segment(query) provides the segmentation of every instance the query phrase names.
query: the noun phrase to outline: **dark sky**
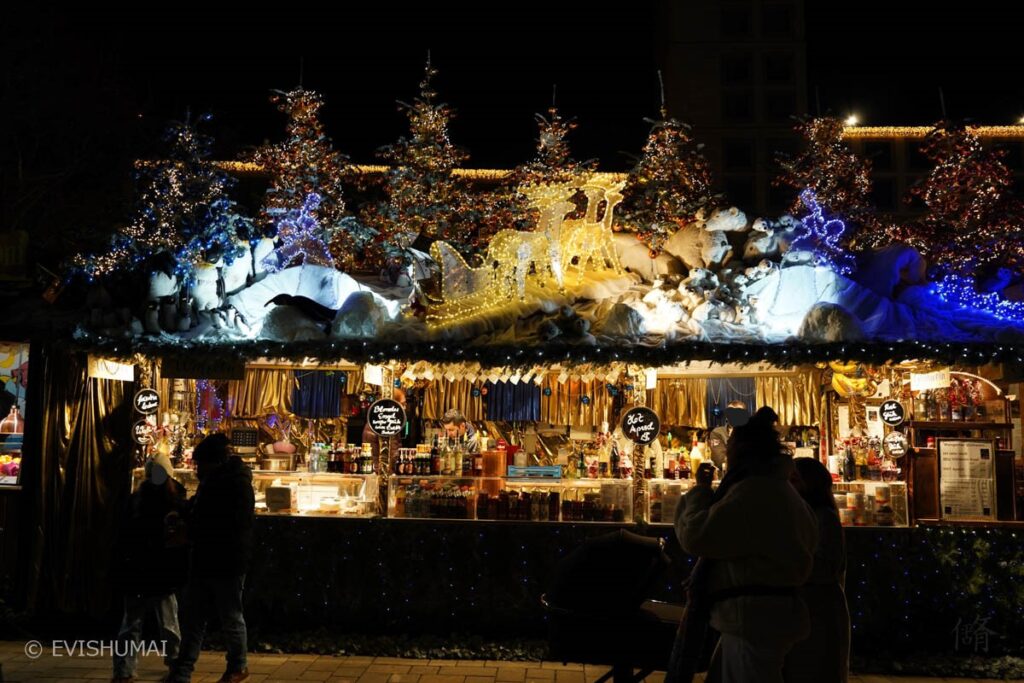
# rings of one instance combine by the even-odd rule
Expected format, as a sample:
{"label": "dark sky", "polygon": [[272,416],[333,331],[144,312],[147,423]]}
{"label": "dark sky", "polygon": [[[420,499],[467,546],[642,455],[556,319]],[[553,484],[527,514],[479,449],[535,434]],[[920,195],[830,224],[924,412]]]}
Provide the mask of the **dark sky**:
{"label": "dark sky", "polygon": [[[395,3],[338,3],[339,11],[277,5],[271,10],[226,10],[209,5],[189,10],[178,4],[165,9],[73,10],[26,18],[17,29],[53,59],[51,70],[102,81],[107,104],[145,141],[148,128],[191,107],[217,115],[216,130],[224,153],[280,135],[282,120],[267,101],[268,90],[297,85],[302,61],[304,86],[324,92],[327,102],[325,117],[337,146],[358,161],[373,162],[373,150],[404,132],[405,122],[394,101],[414,97],[428,48],[441,72],[436,84],[442,98],[458,110],[451,137],[471,152],[470,166],[508,166],[531,155],[535,127],[531,114],[547,108],[555,82],[562,111],[580,121],[573,143],[580,157],[598,156],[605,168],[623,168],[621,150],[638,151],[647,127],[641,118],[657,111],[656,3],[641,0],[618,4],[543,9],[543,5],[478,3],[479,9],[408,8]],[[949,115],[992,123],[1011,122],[1024,114],[1024,77],[1016,17],[993,9],[1013,3],[971,2],[957,10],[916,2],[857,2],[836,11],[835,3],[814,0],[806,5],[810,108],[816,109],[815,86],[822,110],[842,113],[855,108],[868,123],[930,123],[940,117],[938,87],[943,86]],[[77,92],[77,107],[94,107]],[[143,116],[129,121],[129,111]]]}

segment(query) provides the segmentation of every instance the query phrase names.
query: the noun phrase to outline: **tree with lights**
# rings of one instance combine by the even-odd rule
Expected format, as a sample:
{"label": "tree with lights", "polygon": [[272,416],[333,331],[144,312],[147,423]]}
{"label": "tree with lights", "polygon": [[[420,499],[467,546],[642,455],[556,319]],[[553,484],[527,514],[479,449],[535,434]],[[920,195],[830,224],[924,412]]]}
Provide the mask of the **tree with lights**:
{"label": "tree with lights", "polygon": [[378,266],[408,261],[408,250],[417,238],[446,241],[467,257],[476,253],[478,246],[477,226],[480,214],[464,182],[454,175],[453,171],[466,161],[468,155],[450,141],[448,127],[454,112],[447,104],[435,102],[437,95],[430,83],[437,73],[428,59],[418,97],[410,104],[398,102],[409,118],[410,135],[382,148],[378,154],[391,164],[384,181],[385,201],[366,204],[360,216],[363,223],[378,234],[370,248],[372,252],[368,255]]}
{"label": "tree with lights", "polygon": [[[789,210],[795,215],[804,209],[803,191],[810,188],[820,208],[832,215],[839,216],[849,224],[877,232],[879,224],[871,199],[871,162],[857,155],[843,139],[845,124],[835,117],[819,117],[802,121],[796,128],[804,140],[804,150],[794,157],[779,154],[778,162],[782,170],[780,176],[773,182],[777,186],[788,186],[798,191]],[[850,243],[856,235],[852,231],[843,238],[845,243]]]}
{"label": "tree with lights", "polygon": [[910,189],[910,194],[923,202],[928,210],[922,219],[906,226],[906,239],[926,253],[932,263],[944,270],[964,275],[997,265],[1008,266],[1018,270],[1024,265],[1024,228],[1020,203],[1011,196],[1012,174],[1003,161],[1004,151],[985,148],[976,134],[964,125],[940,122],[925,137],[921,150],[934,164],[927,177]]}
{"label": "tree with lights", "polygon": [[546,115],[535,114],[538,130],[536,152],[531,160],[513,169],[496,190],[481,197],[483,207],[480,230],[481,239],[485,239],[502,229],[530,230],[536,223],[537,217],[527,198],[517,190],[522,186],[572,182],[595,170],[597,161],[591,160],[580,162],[572,157],[567,135],[578,126],[574,119],[564,119],[554,103]]}
{"label": "tree with lights", "polygon": [[356,256],[376,235],[346,212],[342,184],[350,166],[348,157],[333,149],[332,143],[325,131],[319,115],[324,102],[320,94],[300,87],[288,92],[275,91],[271,99],[288,118],[286,125],[286,140],[257,149],[251,159],[262,165],[271,177],[260,216],[267,227],[274,228],[291,212],[302,210],[309,195],[314,193],[321,198],[315,216],[324,241],[329,244],[338,263],[346,270],[355,266]]}
{"label": "tree with lights", "polygon": [[222,261],[228,265],[241,251],[238,240],[247,238],[252,232],[252,221],[238,213],[236,204],[227,196],[235,182],[227,173],[210,162],[211,139],[199,133],[195,125],[187,121],[170,125],[164,135],[169,148],[165,158],[140,164],[136,176],[138,194],[131,220],[112,237],[110,249],[100,254],[75,256],[72,263],[72,270],[93,281],[121,271],[126,272],[162,254],[174,263],[175,274],[184,282],[190,282],[198,264]]}
{"label": "tree with lights", "polygon": [[648,246],[652,259],[659,254],[666,240],[685,223],[692,222],[701,209],[711,210],[717,198],[711,188],[710,166],[700,149],[690,137],[690,126],[668,115],[667,108],[662,103],[660,120],[649,121],[653,124],[641,157],[629,173],[624,191],[623,224]]}

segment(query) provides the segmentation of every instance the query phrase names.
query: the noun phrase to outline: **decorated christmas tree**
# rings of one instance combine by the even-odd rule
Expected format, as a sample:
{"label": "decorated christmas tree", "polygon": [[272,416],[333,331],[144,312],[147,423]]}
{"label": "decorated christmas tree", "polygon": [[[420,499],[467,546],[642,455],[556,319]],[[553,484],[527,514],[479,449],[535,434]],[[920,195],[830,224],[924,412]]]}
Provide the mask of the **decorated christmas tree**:
{"label": "decorated christmas tree", "polygon": [[682,225],[693,220],[700,209],[711,209],[716,200],[711,188],[710,166],[699,148],[690,137],[690,126],[669,116],[663,103],[660,120],[654,121],[641,157],[630,172],[623,192],[625,196],[622,223],[649,247],[652,259],[659,254],[665,241]]}
{"label": "decorated christmas tree", "polygon": [[519,192],[519,188],[525,185],[541,185],[577,181],[596,168],[596,160],[580,162],[573,159],[567,137],[578,126],[574,120],[563,118],[553,103],[546,116],[538,113],[534,116],[538,126],[536,153],[530,161],[515,168],[494,191],[481,196],[482,211],[480,233],[482,238],[487,238],[502,229],[531,230],[536,223],[537,218],[526,197]]}
{"label": "decorated christmas tree", "polygon": [[322,199],[315,193],[310,193],[299,208],[287,210],[278,223],[277,229],[280,245],[263,263],[272,272],[295,265],[304,264],[319,265],[333,268],[335,263],[327,244],[323,241],[323,230],[319,227],[318,212]]}
{"label": "decorated christmas tree", "polygon": [[251,157],[271,175],[260,217],[265,226],[273,228],[290,212],[301,210],[306,204],[306,198],[314,192],[321,198],[315,217],[323,240],[328,243],[340,266],[350,270],[356,261],[355,256],[375,234],[346,213],[342,184],[349,167],[349,159],[334,149],[320,119],[323,98],[317,93],[300,87],[287,93],[276,91],[271,99],[287,117],[286,139],[279,143],[259,148]]}
{"label": "decorated christmas tree", "polygon": [[[870,161],[859,157],[843,139],[844,122],[832,117],[819,117],[802,121],[796,129],[804,139],[804,150],[796,156],[779,155],[778,162],[782,170],[774,185],[792,187],[797,191],[790,209],[795,215],[804,211],[803,192],[806,188],[812,190],[817,204],[831,215],[840,217],[851,226],[866,228],[865,233],[876,234],[879,223],[871,201]],[[856,235],[851,230],[842,240],[848,244]]]}
{"label": "decorated christmas tree", "polygon": [[240,251],[239,240],[248,238],[252,230],[252,222],[238,213],[236,205],[227,195],[234,182],[228,174],[209,161],[212,140],[199,133],[195,125],[188,120],[170,125],[165,134],[169,152],[163,159],[140,164],[136,174],[138,194],[131,220],[112,237],[110,249],[100,254],[75,256],[72,271],[92,281],[117,272],[128,272],[159,255],[174,262],[175,273],[182,281],[189,282],[198,263],[222,261],[228,265]]}
{"label": "decorated christmas tree", "polygon": [[410,125],[410,137],[402,137],[395,143],[382,148],[378,154],[391,164],[384,182],[385,201],[364,205],[360,218],[364,224],[378,233],[368,254],[376,265],[384,266],[409,260],[409,248],[418,240],[421,245],[433,240],[444,240],[466,256],[474,254],[478,247],[477,223],[480,214],[464,182],[453,173],[469,156],[450,142],[448,128],[453,112],[448,105],[436,102],[437,94],[430,83],[437,73],[428,59],[419,95],[411,104],[399,103],[401,109],[407,114]]}
{"label": "decorated christmas tree", "polygon": [[925,138],[921,150],[934,164],[928,175],[910,190],[910,194],[923,202],[928,210],[922,219],[907,225],[902,236],[925,253],[931,262],[942,270],[967,275],[998,265],[1009,266],[1018,269],[1023,265],[1024,233],[1020,203],[1011,196],[1012,174],[1002,160],[1004,153],[1000,150],[986,149],[974,132],[966,126],[943,122],[936,125]]}

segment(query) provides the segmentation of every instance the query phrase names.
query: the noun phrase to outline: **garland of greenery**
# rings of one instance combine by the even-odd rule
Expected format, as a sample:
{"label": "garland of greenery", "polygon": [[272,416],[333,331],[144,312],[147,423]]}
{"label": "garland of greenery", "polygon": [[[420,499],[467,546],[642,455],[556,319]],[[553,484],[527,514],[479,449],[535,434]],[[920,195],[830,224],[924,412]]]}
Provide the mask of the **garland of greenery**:
{"label": "garland of greenery", "polygon": [[774,344],[726,343],[699,341],[646,346],[638,344],[591,346],[551,342],[536,346],[476,345],[445,341],[429,342],[384,342],[377,340],[332,340],[283,343],[257,340],[220,344],[184,341],[116,340],[83,333],[64,343],[71,349],[128,360],[137,354],[151,357],[235,361],[260,358],[317,359],[325,363],[341,360],[378,363],[388,361],[477,362],[486,367],[527,367],[547,363],[571,364],[630,362],[655,366],[702,360],[722,362],[767,363],[782,367],[840,360],[879,364],[910,359],[927,360],[948,364],[981,365],[992,363],[1024,363],[1024,344],[1011,344],[913,341],[811,344],[795,341]]}

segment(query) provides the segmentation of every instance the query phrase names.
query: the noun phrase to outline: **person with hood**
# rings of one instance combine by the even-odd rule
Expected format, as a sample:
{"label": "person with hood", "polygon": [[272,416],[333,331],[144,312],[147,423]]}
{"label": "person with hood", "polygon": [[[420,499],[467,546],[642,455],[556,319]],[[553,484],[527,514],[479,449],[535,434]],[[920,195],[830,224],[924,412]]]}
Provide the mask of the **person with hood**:
{"label": "person with hood", "polygon": [[114,576],[124,595],[124,610],[113,658],[113,683],[133,683],[137,663],[137,650],[146,614],[154,614],[160,633],[166,662],[169,666],[178,653],[180,638],[176,592],[181,588],[187,575],[188,551],[184,543],[177,540],[175,526],[185,505],[186,488],[172,477],[172,466],[166,454],[158,454],[145,463],[146,477],[129,498],[118,538],[115,545]]}
{"label": "person with hood", "polygon": [[254,495],[251,470],[236,456],[230,455],[230,442],[226,435],[218,433],[205,438],[193,451],[199,483],[187,520],[188,533],[192,543],[191,573],[184,597],[182,644],[167,681],[173,683],[189,683],[201,649],[208,618],[212,613],[218,617],[226,647],[227,670],[217,683],[238,683],[248,679],[247,658],[247,634],[242,605],[244,581],[251,553],[254,517]]}
{"label": "person with hood", "polygon": [[827,468],[815,458],[796,458],[792,484],[817,515],[819,531],[819,541],[810,578],[801,589],[801,596],[808,607],[811,625],[810,636],[796,644],[785,658],[784,676],[787,683],[844,683],[848,680],[850,637],[850,617],[844,590],[846,565],[845,539],[832,489],[832,478]]}
{"label": "person with hood", "polygon": [[712,491],[709,464],[701,465],[705,472],[698,472],[696,486],[683,498],[684,508],[677,513],[676,534],[684,551],[702,559],[711,626],[722,635],[711,663],[707,680],[728,683],[781,683],[784,658],[795,643],[807,637],[809,630],[808,610],[797,592],[810,576],[818,537],[815,515],[788,481],[794,465],[776,430],[777,415],[769,408],[761,408],[745,425],[735,425],[727,446],[727,473],[717,493]]}

